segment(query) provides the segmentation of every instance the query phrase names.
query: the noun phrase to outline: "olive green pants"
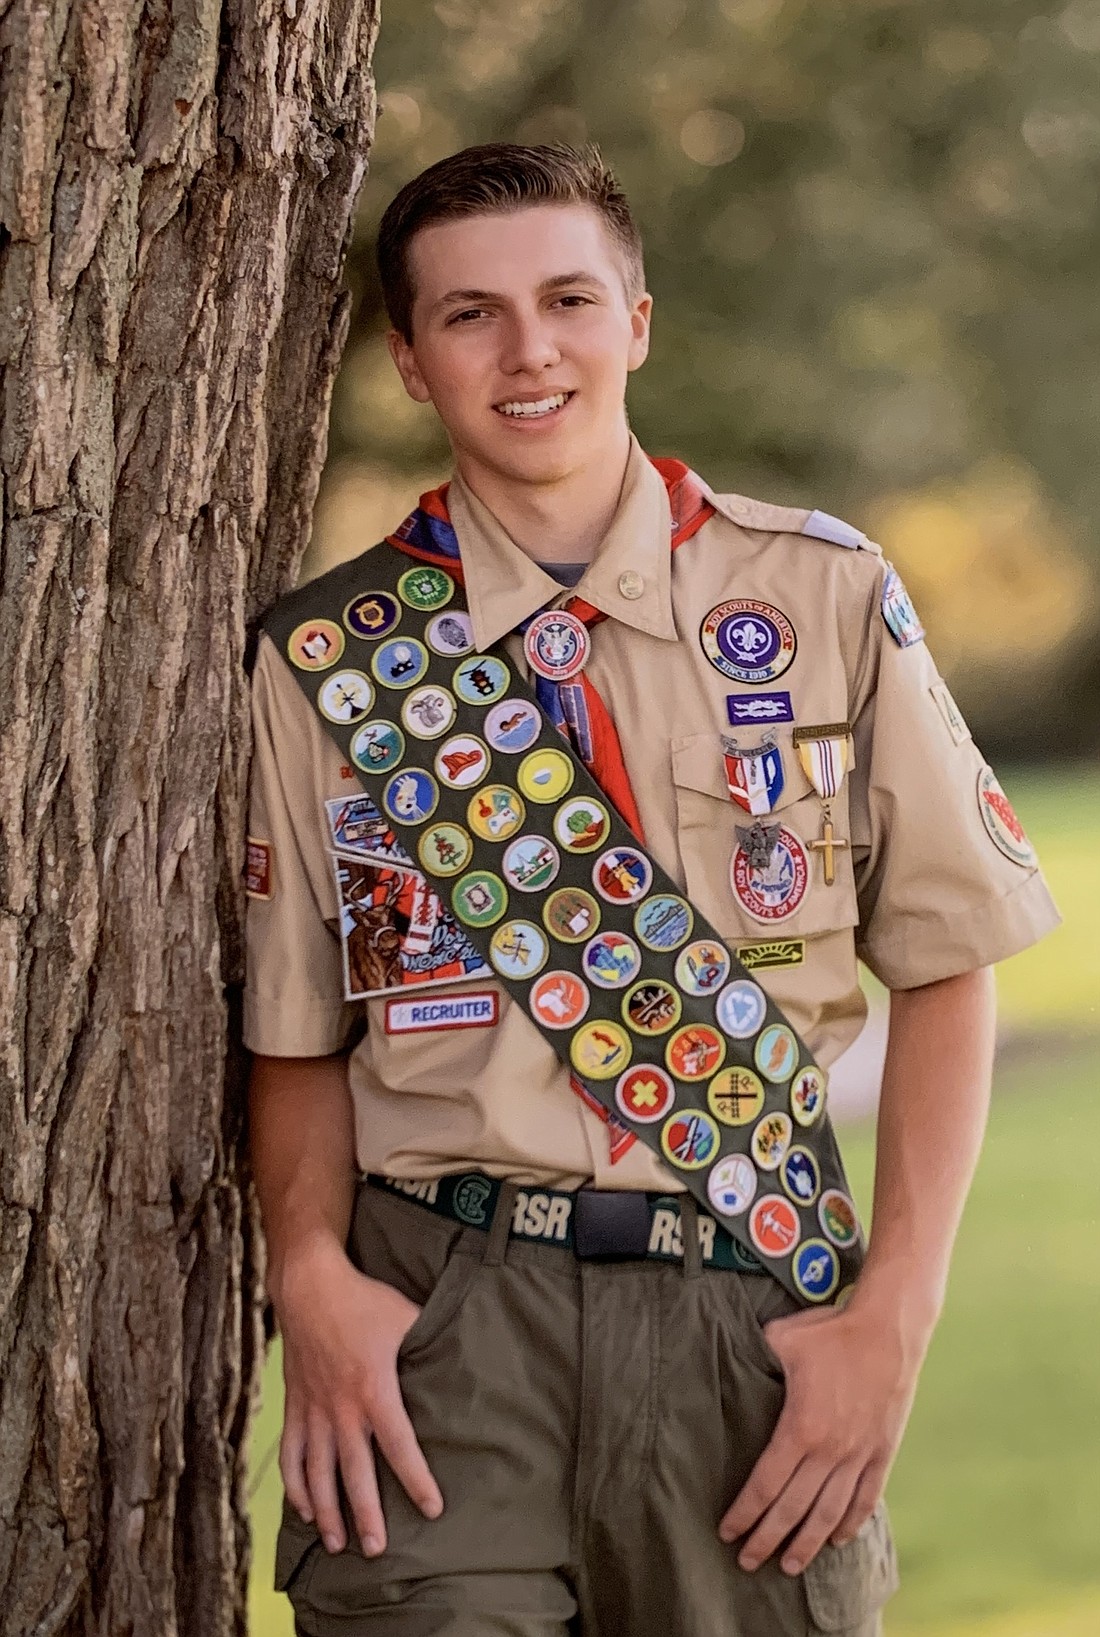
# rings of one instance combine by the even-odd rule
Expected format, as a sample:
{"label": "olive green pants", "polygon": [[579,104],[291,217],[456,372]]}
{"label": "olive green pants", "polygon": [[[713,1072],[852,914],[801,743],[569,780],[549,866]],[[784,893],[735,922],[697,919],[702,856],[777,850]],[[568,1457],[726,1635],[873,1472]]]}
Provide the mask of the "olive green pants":
{"label": "olive green pants", "polygon": [[504,1189],[490,1232],[460,1227],[397,1195],[361,1186],[349,1247],[356,1265],[424,1305],[398,1355],[404,1399],[446,1506],[439,1520],[424,1520],[381,1461],[379,1476],[390,1542],[381,1558],[363,1558],[345,1505],[350,1545],[338,1555],[326,1554],[315,1529],[286,1507],[277,1550],[276,1586],[289,1592],[301,1637],[810,1637],[821,1632],[871,1637],[880,1632],[879,1610],[896,1585],[894,1554],[883,1507],[844,1548],[825,1547],[801,1577],[784,1576],[774,1558],[749,1575],[717,1536],[717,1524],[768,1441],[784,1399],[782,1372],[760,1326],[796,1304],[771,1277],[702,1268],[696,1253],[684,1265],[653,1262],[580,1263],[567,1251],[506,1237],[515,1191]]}

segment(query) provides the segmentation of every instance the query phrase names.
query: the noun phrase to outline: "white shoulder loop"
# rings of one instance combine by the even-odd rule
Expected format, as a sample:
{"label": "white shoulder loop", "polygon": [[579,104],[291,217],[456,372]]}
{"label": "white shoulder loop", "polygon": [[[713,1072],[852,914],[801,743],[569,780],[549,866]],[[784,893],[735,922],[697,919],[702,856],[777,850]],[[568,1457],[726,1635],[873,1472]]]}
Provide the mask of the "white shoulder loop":
{"label": "white shoulder loop", "polygon": [[801,533],[845,548],[879,550],[865,534],[843,520],[819,510],[814,510],[807,517],[801,527]]}

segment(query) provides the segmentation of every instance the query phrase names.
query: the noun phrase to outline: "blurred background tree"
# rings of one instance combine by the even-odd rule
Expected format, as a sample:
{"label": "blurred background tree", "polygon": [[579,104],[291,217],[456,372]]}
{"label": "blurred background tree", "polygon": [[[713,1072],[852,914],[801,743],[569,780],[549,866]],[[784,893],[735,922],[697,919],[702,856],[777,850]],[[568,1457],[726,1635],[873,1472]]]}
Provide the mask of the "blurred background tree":
{"label": "blurred background tree", "polygon": [[373,265],[373,239],[383,208],[411,175],[461,145],[488,140],[599,142],[629,192],[646,238],[648,283],[657,300],[653,354],[631,386],[631,421],[651,453],[679,453],[718,487],[843,514],[879,539],[907,578],[941,664],[989,754],[1081,753],[1099,739],[1096,581],[1100,506],[1100,303],[1100,2],[1075,0],[1047,11],[1026,0],[430,0],[387,0],[377,59],[381,108],[371,179],[362,198],[350,268],[355,300],[352,333],[335,396],[329,455],[307,573],[360,550],[396,521],[421,487],[447,471],[447,449],[433,414],[406,399],[384,349],[385,320]]}

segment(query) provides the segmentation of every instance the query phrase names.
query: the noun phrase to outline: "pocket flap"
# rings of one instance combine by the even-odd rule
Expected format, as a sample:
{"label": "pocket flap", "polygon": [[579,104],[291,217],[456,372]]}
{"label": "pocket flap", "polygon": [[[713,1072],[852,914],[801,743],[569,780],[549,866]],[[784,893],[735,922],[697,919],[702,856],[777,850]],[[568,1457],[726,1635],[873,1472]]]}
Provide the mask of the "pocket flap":
{"label": "pocket flap", "polygon": [[897,1562],[885,1504],[881,1502],[852,1541],[842,1546],[824,1546],[803,1572],[803,1583],[815,1631],[827,1633],[845,1632],[857,1627],[882,1607],[898,1586]]}

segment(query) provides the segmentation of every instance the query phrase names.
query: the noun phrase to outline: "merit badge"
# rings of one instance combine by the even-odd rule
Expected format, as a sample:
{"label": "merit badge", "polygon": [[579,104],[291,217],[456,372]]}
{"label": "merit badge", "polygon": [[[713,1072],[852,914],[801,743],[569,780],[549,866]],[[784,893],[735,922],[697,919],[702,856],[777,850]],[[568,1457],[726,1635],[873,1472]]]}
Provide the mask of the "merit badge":
{"label": "merit badge", "polygon": [[707,940],[697,940],[681,951],[677,958],[675,968],[675,980],[687,994],[700,997],[712,994],[724,983],[730,968],[730,955],[724,944]]}
{"label": "merit badge", "polygon": [[794,715],[789,691],[770,693],[755,693],[726,696],[727,717],[731,726],[794,722]]}
{"label": "merit badge", "polygon": [[807,1065],[799,1070],[792,1083],[790,1095],[792,1116],[799,1125],[805,1127],[812,1125],[819,1116],[824,1106],[827,1082],[824,1073],[814,1065]]}
{"label": "merit badge", "polygon": [[474,646],[474,638],[470,616],[464,612],[451,612],[438,615],[429,622],[425,634],[428,645],[433,651],[445,657],[459,657],[470,652]]}
{"label": "merit badge", "polygon": [[467,789],[479,783],[488,771],[490,764],[489,752],[483,742],[474,735],[459,733],[446,740],[436,754],[434,762],[435,771],[441,782],[453,789]]}
{"label": "merit badge", "polygon": [[888,569],[883,585],[881,607],[882,617],[898,645],[904,649],[923,640],[925,633],[910,597],[898,573],[891,565]]}
{"label": "merit badge", "polygon": [[274,849],[272,843],[249,836],[246,843],[245,882],[246,897],[262,900],[270,900],[273,895],[273,873]]}
{"label": "merit badge", "polygon": [[752,980],[740,979],[728,984],[716,998],[716,1017],[724,1032],[732,1038],[742,1040],[752,1038],[762,1026],[766,1015],[767,1002],[763,991]]}
{"label": "merit badge", "polygon": [[644,897],[652,882],[652,867],[643,854],[631,847],[622,846],[609,849],[600,855],[593,867],[592,879],[598,893],[609,902],[616,904],[632,904]]}
{"label": "merit badge", "polygon": [[444,607],[454,595],[455,583],[451,576],[439,568],[427,565],[419,565],[408,570],[400,576],[397,586],[398,594],[406,604],[424,613]]}
{"label": "merit badge", "polygon": [[797,642],[793,626],[783,613],[772,605],[753,599],[732,599],[713,608],[703,621],[700,632],[701,645],[708,660],[722,674],[735,681],[753,684],[770,682],[787,670],[795,656]]}
{"label": "merit badge", "polygon": [[663,1069],[653,1065],[644,1064],[631,1067],[619,1078],[615,1090],[616,1103],[620,1111],[632,1121],[644,1124],[653,1123],[665,1117],[674,1104],[675,1093],[672,1081]]}
{"label": "merit badge", "polygon": [[586,1015],[590,1002],[590,995],[582,980],[568,971],[558,970],[543,974],[532,987],[528,999],[529,1008],[536,1020],[548,1029],[561,1029],[572,1028]]}
{"label": "merit badge", "polygon": [[801,904],[809,885],[809,866],[805,848],[797,836],[784,826],[757,823],[747,830],[736,825],[738,844],[731,863],[730,878],[734,895],[748,915],[761,922],[772,922],[792,916]]}
{"label": "merit badge", "polygon": [[338,661],[344,651],[345,643],[345,634],[335,622],[327,619],[316,619],[300,625],[292,632],[287,644],[288,657],[293,665],[302,670],[315,672],[327,669]]}
{"label": "merit badge", "polygon": [[539,891],[551,884],[560,870],[560,857],[557,850],[547,838],[536,835],[525,835],[512,841],[503,855],[502,871],[509,885],[523,892]]}
{"label": "merit badge", "polygon": [[583,952],[582,964],[585,975],[597,986],[604,989],[616,989],[624,987],[637,976],[641,968],[641,953],[633,939],[622,933],[610,930],[601,933],[591,939]]}
{"label": "merit badge", "polygon": [[507,906],[507,892],[502,881],[491,872],[475,870],[461,877],[452,889],[452,903],[455,913],[465,924],[476,927],[489,926],[501,919]]}
{"label": "merit badge", "polygon": [[424,770],[412,767],[404,767],[392,776],[382,791],[381,804],[388,815],[396,822],[402,824],[418,824],[432,815],[438,802],[438,787],[431,775]]}
{"label": "merit badge", "polygon": [[400,603],[391,594],[383,592],[371,592],[357,595],[346,606],[343,614],[344,622],[352,633],[363,639],[379,639],[390,633],[400,622],[402,611]]}
{"label": "merit badge", "polygon": [[687,1170],[700,1170],[708,1164],[718,1149],[719,1138],[717,1129],[712,1119],[702,1111],[690,1108],[681,1110],[670,1116],[661,1132],[661,1147],[666,1159],[679,1168]]}
{"label": "merit badge", "polygon": [[719,1071],[707,1087],[707,1102],[711,1112],[723,1125],[738,1126],[748,1124],[759,1116],[764,1106],[765,1092],[761,1079],[750,1070],[737,1065]]}
{"label": "merit badge", "polygon": [[565,943],[580,943],[593,934],[599,926],[600,910],[594,897],[582,888],[562,887],[550,894],[543,907],[543,920],[549,931]]}
{"label": "merit badge", "polygon": [[847,722],[795,728],[792,737],[803,771],[822,802],[823,824],[822,837],[808,843],[809,851],[822,853],[825,885],[830,886],[835,882],[835,850],[849,848],[849,841],[834,836],[831,803],[839,792],[849,764],[851,724]]}
{"label": "merit badge", "polygon": [[632,1044],[625,1028],[617,1022],[599,1019],[581,1025],[570,1042],[570,1055],[573,1065],[579,1074],[591,1079],[607,1079],[617,1076],[629,1062],[632,1054]]}
{"label": "merit badge", "polygon": [[503,661],[493,655],[475,655],[459,664],[454,674],[453,685],[455,693],[466,703],[489,705],[502,698],[506,692],[510,681],[510,671]]}
{"label": "merit badge", "polygon": [[575,770],[573,762],[565,752],[555,749],[538,749],[526,756],[520,765],[516,776],[519,788],[529,800],[542,804],[554,803],[572,787]]}
{"label": "merit badge", "polygon": [[578,797],[565,802],[553,816],[553,829],[555,837],[565,851],[575,854],[591,852],[603,844],[610,830],[611,819],[607,808],[594,798]]}
{"label": "merit badge", "polygon": [[818,1204],[818,1218],[826,1238],[833,1244],[845,1249],[858,1241],[860,1234],[859,1223],[855,1207],[851,1199],[840,1190],[834,1188],[824,1191]]}
{"label": "merit badge", "polygon": [[549,945],[545,933],[531,922],[520,920],[511,920],[498,927],[491,939],[489,956],[491,964],[502,976],[516,980],[523,980],[534,977],[545,966],[549,951]]}
{"label": "merit badge", "polygon": [[780,1111],[764,1115],[754,1129],[751,1141],[752,1158],[761,1170],[774,1170],[778,1168],[790,1144],[793,1132],[792,1121],[788,1115]]}
{"label": "merit badge", "polygon": [[805,939],[777,940],[737,946],[737,958],[747,970],[783,968],[801,965],[805,957]]}
{"label": "merit badge", "polygon": [[757,1069],[767,1079],[777,1084],[789,1080],[797,1067],[799,1051],[795,1036],[789,1028],[781,1024],[772,1024],[761,1033],[756,1043],[754,1058]]}
{"label": "merit badge", "polygon": [[483,785],[470,799],[467,810],[467,823],[474,834],[487,841],[505,841],[521,828],[525,815],[525,808],[521,797],[504,785]]}
{"label": "merit badge", "polygon": [[799,1219],[792,1203],[781,1195],[770,1194],[759,1197],[753,1206],[749,1218],[749,1231],[753,1244],[760,1253],[769,1257],[780,1257],[792,1250],[797,1243],[800,1235]]}
{"label": "merit badge", "polygon": [[733,740],[723,736],[722,741],[727,784],[731,800],[754,816],[772,812],[784,787],[784,776],[781,753],[774,741],[766,740],[758,747],[743,749]]}
{"label": "merit badge", "polygon": [[664,952],[676,949],[690,937],[694,922],[694,914],[689,904],[682,898],[668,894],[658,894],[639,905],[634,916],[634,930],[645,947],[655,951]]}
{"label": "merit badge", "polygon": [[458,825],[450,822],[443,822],[434,825],[424,832],[418,846],[418,857],[423,867],[432,875],[447,877],[459,874],[471,861],[473,854],[473,843],[467,832]]}
{"label": "merit badge", "polygon": [[748,1209],[756,1193],[758,1182],[757,1174],[751,1162],[745,1154],[734,1154],[716,1163],[707,1181],[708,1197],[713,1208],[721,1214],[730,1217],[739,1215]]}
{"label": "merit badge", "polygon": [[410,688],[422,679],[427,669],[429,661],[427,651],[423,644],[417,640],[400,638],[385,642],[374,653],[371,663],[372,671],[378,681],[396,689]]}
{"label": "merit badge", "polygon": [[525,636],[524,647],[525,656],[531,669],[543,677],[556,682],[566,681],[577,675],[588,661],[591,643],[589,633],[583,622],[574,615],[563,610],[550,610],[537,615],[531,620]]}
{"label": "merit badge", "polygon": [[659,979],[647,979],[634,984],[623,997],[621,1011],[625,1022],[636,1032],[650,1036],[664,1034],[679,1021],[682,1010],[682,1000],[671,984]]}
{"label": "merit badge", "polygon": [[792,1265],[792,1278],[797,1288],[807,1299],[820,1302],[829,1299],[839,1282],[839,1261],[834,1249],[821,1239],[810,1239],[801,1244],[796,1251]]}
{"label": "merit badge", "polygon": [[381,719],[376,719],[366,723],[357,730],[351,741],[350,754],[352,762],[361,770],[372,773],[383,773],[400,764],[405,752],[405,737],[394,723]]}
{"label": "merit badge", "polygon": [[677,1078],[689,1082],[701,1081],[710,1077],[723,1063],[726,1051],[725,1040],[709,1025],[689,1024],[682,1027],[673,1034],[666,1047],[665,1060],[669,1069]]}
{"label": "merit badge", "polygon": [[401,714],[402,723],[408,733],[422,739],[434,739],[447,732],[455,720],[456,706],[453,696],[445,689],[434,684],[425,684],[414,689],[403,703]]}
{"label": "merit badge", "polygon": [[483,731],[490,746],[499,751],[517,753],[524,751],[536,740],[541,730],[542,719],[535,705],[528,701],[510,698],[499,702],[488,712],[483,725]]}
{"label": "merit badge", "polygon": [[327,719],[336,723],[351,724],[358,723],[367,715],[373,704],[375,696],[374,686],[362,672],[355,670],[341,670],[325,681],[317,697],[318,709]]}
{"label": "merit badge", "polygon": [[992,841],[1005,856],[1022,867],[1031,867],[1037,863],[1036,854],[1007,797],[991,768],[985,765],[979,773],[977,789],[979,807],[985,827]]}
{"label": "merit badge", "polygon": [[[816,1200],[820,1185],[820,1169],[814,1156],[807,1148],[796,1146],[788,1149],[783,1159],[780,1174],[784,1190],[798,1203],[809,1207]],[[790,1124],[788,1116],[779,1116]]]}

